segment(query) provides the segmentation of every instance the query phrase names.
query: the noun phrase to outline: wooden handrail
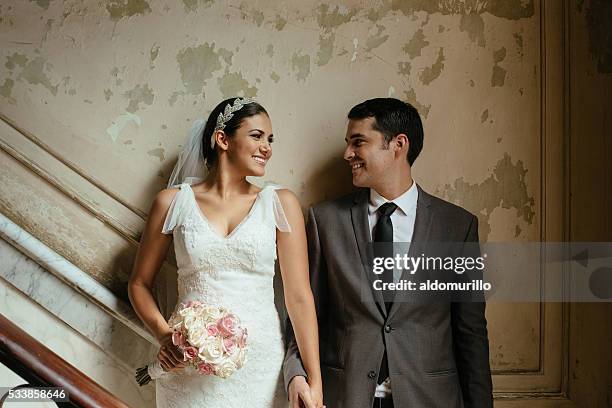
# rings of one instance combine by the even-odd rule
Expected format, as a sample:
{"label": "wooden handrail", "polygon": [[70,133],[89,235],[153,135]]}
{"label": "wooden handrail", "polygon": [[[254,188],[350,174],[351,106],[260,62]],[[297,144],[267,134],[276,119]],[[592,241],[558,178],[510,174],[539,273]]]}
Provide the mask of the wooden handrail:
{"label": "wooden handrail", "polygon": [[33,386],[42,387],[62,387],[68,395],[73,406],[88,408],[109,407],[130,407],[101,386],[93,380],[66,361],[0,314],[0,361]]}

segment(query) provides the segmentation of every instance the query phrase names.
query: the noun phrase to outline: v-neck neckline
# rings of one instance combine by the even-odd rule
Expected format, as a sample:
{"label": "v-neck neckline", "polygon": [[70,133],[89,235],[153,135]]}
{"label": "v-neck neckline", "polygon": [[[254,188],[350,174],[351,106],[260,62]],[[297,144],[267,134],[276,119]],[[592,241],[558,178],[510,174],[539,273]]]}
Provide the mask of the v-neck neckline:
{"label": "v-neck neckline", "polygon": [[264,187],[258,192],[256,197],[249,211],[242,219],[235,228],[231,230],[227,235],[223,236],[208,219],[205,214],[200,207],[195,196],[195,193],[188,183],[188,187],[190,191],[194,206],[200,218],[207,226],[212,232],[215,235],[222,240],[228,240],[234,236],[241,228],[246,221],[250,218],[260,200],[261,194],[264,190]]}

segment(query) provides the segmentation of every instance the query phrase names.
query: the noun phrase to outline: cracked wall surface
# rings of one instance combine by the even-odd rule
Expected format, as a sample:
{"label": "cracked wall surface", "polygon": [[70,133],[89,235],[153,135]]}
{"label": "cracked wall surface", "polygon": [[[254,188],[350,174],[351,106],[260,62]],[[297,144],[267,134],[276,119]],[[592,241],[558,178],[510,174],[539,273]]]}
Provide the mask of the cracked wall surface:
{"label": "cracked wall surface", "polygon": [[[91,174],[145,213],[152,194],[163,186],[192,121],[206,116],[218,101],[236,95],[254,96],[270,111],[278,141],[267,176],[296,190],[305,206],[334,192],[320,190],[313,178],[319,168],[336,159],[342,148],[346,113],[350,107],[366,98],[389,95],[408,101],[418,108],[426,124],[425,149],[414,170],[420,183],[451,198],[466,193],[454,191],[452,186],[486,184],[484,193],[502,207],[504,202],[514,202],[517,222],[513,228],[527,238],[537,231],[538,217],[521,218],[525,206],[537,214],[539,173],[537,145],[538,130],[539,40],[538,1],[396,1],[323,3],[262,1],[255,4],[235,1],[189,0],[174,3],[146,0],[108,0],[101,9],[96,1],[50,1],[0,2],[0,34],[3,45],[0,55],[0,104],[2,113],[55,148],[87,174]],[[519,191],[512,193],[499,188],[505,181],[494,178],[496,163],[505,158],[524,167],[525,174]],[[464,205],[481,216],[485,235],[496,228],[491,206],[467,200]],[[605,49],[601,40],[593,40],[595,50]],[[480,149],[465,149],[463,144],[478,145]],[[305,152],[312,160],[299,160]]]}
{"label": "cracked wall surface", "polygon": [[[392,96],[410,102],[419,110],[425,125],[424,149],[414,166],[414,178],[424,189],[463,206],[479,217],[481,240],[539,240],[541,207],[540,94],[540,5],[538,1],[416,0],[349,1],[329,3],[313,1],[237,1],[187,0],[172,2],[145,0],[0,1],[0,113],[53,149],[55,154],[145,217],[154,194],[164,187],[193,121],[206,116],[220,100],[233,96],[254,96],[270,113],[276,140],[265,178],[295,190],[304,206],[351,191],[350,172],[342,158],[347,114],[351,107],[368,98]],[[116,243],[101,246],[99,234],[82,221],[42,238],[122,297],[135,247],[117,235]],[[495,342],[494,367],[511,370],[538,366],[538,311],[528,306],[513,325],[491,324],[492,338],[515,338],[515,343]],[[22,223],[33,221],[30,231],[68,222],[70,215],[60,209],[73,207],[57,202],[56,208],[44,209],[41,203],[22,200],[11,214]],[[35,214],[62,214],[54,223],[39,223]],[[33,195],[16,193],[20,186],[7,182],[6,190],[15,198]],[[0,178],[13,179],[10,168],[0,167]],[[492,308],[490,316],[506,312]],[[11,196],[0,204],[11,206]]]}
{"label": "cracked wall surface", "polygon": [[[276,140],[265,178],[293,189],[304,206],[351,191],[349,168],[342,159],[347,111],[354,105],[371,97],[392,96],[414,104],[425,122],[425,147],[414,168],[414,179],[428,191],[467,208],[479,217],[482,241],[539,241],[542,223],[541,58],[541,1],[535,0],[394,0],[322,2],[317,1],[151,0],[40,0],[20,1],[0,0],[0,114],[51,148],[56,155],[145,218],[153,195],[164,187],[193,121],[205,117],[220,100],[233,96],[253,96],[270,111]],[[31,193],[45,185],[8,162],[0,164],[1,205],[10,216],[47,243],[122,297],[135,247],[97,219],[72,220],[78,210],[60,201],[58,192]],[[572,107],[571,119],[578,152],[582,134],[598,141],[601,148],[589,150],[585,163],[612,163],[607,160],[612,62],[609,0],[578,0],[569,2],[572,32],[571,68]],[[492,342],[492,367],[503,370],[538,369],[540,363],[538,305],[522,305],[513,310],[512,325],[504,325],[509,311],[494,306],[489,309],[491,338],[514,340]],[[609,229],[612,218],[576,222],[574,232]],[[589,196],[588,186],[576,180],[573,201]],[[580,386],[586,377],[576,360],[574,369]],[[600,200],[586,203],[601,212]],[[610,164],[604,170],[595,174],[610,174]]]}

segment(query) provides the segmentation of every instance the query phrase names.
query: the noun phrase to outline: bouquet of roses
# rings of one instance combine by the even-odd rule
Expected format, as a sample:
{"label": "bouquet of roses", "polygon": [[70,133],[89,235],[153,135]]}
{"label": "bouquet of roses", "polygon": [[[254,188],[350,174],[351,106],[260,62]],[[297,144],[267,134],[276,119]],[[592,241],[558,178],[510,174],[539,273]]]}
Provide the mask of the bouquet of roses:
{"label": "bouquet of roses", "polygon": [[[198,301],[191,301],[180,305],[169,321],[169,325],[173,329],[172,342],[182,352],[184,361],[202,375],[215,375],[226,379],[235,371],[243,366],[246,360],[247,344],[248,333],[246,328],[241,326],[239,318],[223,307],[211,306]],[[158,360],[144,367],[139,368],[136,373],[136,379],[141,386],[146,384],[152,379],[157,379],[165,373]]]}

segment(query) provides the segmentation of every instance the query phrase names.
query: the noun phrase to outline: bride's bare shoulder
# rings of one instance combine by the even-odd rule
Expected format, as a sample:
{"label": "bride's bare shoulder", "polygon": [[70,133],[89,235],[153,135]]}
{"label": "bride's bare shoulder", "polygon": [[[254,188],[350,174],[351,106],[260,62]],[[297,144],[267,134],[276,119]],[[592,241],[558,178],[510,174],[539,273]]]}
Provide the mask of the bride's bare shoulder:
{"label": "bride's bare shoulder", "polygon": [[157,193],[153,201],[151,209],[151,213],[160,213],[165,214],[169,208],[174,198],[179,191],[179,187],[173,187],[171,188],[167,188],[162,190]]}
{"label": "bride's bare shoulder", "polygon": [[292,190],[285,188],[274,189],[277,194],[282,205],[285,210],[290,209],[300,209],[301,207],[299,200],[296,194]]}

